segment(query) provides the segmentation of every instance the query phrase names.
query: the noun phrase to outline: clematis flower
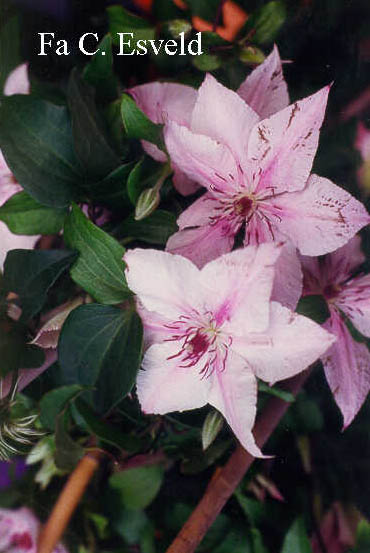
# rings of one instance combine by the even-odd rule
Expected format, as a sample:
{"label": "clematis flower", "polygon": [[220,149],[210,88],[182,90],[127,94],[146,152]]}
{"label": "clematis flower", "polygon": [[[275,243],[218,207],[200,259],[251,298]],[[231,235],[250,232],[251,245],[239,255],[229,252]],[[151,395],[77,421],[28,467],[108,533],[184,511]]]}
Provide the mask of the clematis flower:
{"label": "clematis flower", "polygon": [[[275,241],[288,241],[304,255],[321,255],[341,247],[361,228],[370,221],[369,215],[361,203],[327,179],[310,173],[317,148],[329,90],[328,86],[260,121],[259,116],[238,94],[226,88],[208,74],[198,92],[189,127],[169,119],[164,131],[166,145],[171,159],[186,175],[206,188],[207,192],[182,213],[178,220],[179,231],[169,238],[166,250],[186,256],[200,267],[233,247],[236,235],[244,231],[244,245]],[[270,112],[272,107],[263,106]]]}
{"label": "clematis flower", "polygon": [[244,447],[254,456],[262,456],[252,434],[256,412],[257,390],[257,378],[273,383],[292,376],[304,370],[329,348],[335,339],[317,324],[271,300],[274,275],[274,264],[280,253],[281,245],[265,244],[259,247],[253,246],[224,255],[208,264],[200,270],[186,258],[165,252],[137,249],[126,252],[124,259],[127,265],[126,276],[129,287],[137,295],[139,311],[144,323],[147,350],[137,380],[138,397],[144,412],[161,414],[198,408],[209,403],[221,412]]}
{"label": "clematis flower", "polygon": [[364,193],[367,195],[370,193],[370,130],[366,128],[364,124],[361,121],[358,125],[355,145],[357,149],[361,154],[363,160],[362,164],[358,170],[357,174],[358,182]]}
{"label": "clematis flower", "polygon": [[[171,83],[154,82],[131,88],[128,92],[132,95],[140,109],[155,123],[165,124],[172,120],[179,124],[190,128],[192,114],[197,97],[197,91],[189,86]],[[266,117],[289,105],[289,99],[287,87],[283,76],[282,66],[278,50],[276,45],[272,52],[261,65],[256,68],[245,80],[239,88],[238,93],[243,100],[248,104],[262,117]],[[186,195],[194,193],[200,186],[190,178],[172,161],[172,167],[174,171],[173,181],[176,188],[181,194]],[[142,141],[143,148],[151,157],[160,162],[167,162],[166,154],[153,144],[146,141]]]}
{"label": "clematis flower", "polygon": [[358,342],[352,336],[345,323],[345,316],[349,319],[355,328],[364,336],[370,337],[370,274],[351,277],[365,259],[360,246],[360,237],[355,237],[343,247],[322,259],[303,257],[302,261],[304,274],[304,294],[321,294],[326,299],[330,313],[330,317],[325,323],[324,327],[337,337],[337,341],[322,357],[326,377],[335,400],[343,415],[344,429],[351,423],[365,400],[370,388],[370,353],[365,343]]}
{"label": "clematis flower", "polygon": [[[24,236],[11,233],[6,224],[0,221],[0,270],[2,270],[6,255],[9,250],[19,248],[24,249],[33,248],[40,236]],[[22,190],[22,187],[16,182],[15,178],[8,167],[0,149],[0,207],[11,197]],[[4,87],[4,95],[21,94],[28,94],[30,87],[27,74],[27,64],[22,64],[10,73]]]}
{"label": "clematis flower", "polygon": [[[37,553],[37,542],[40,529],[40,523],[32,511],[25,507],[16,510],[0,509],[0,550],[4,553]],[[66,548],[61,543],[54,548],[53,553],[68,553]]]}

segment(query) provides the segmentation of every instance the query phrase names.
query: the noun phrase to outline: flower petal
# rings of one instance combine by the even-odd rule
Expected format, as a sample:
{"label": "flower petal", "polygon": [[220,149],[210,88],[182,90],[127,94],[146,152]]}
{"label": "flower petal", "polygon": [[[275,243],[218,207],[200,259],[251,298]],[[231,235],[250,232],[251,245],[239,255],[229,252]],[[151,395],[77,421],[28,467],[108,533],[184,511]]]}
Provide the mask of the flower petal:
{"label": "flower petal", "polygon": [[181,255],[191,260],[196,266],[200,268],[210,261],[231,250],[234,242],[235,235],[238,229],[233,229],[228,223],[221,220],[215,224],[201,226],[197,228],[186,228],[172,235],[167,242],[166,250],[172,253]]}
{"label": "flower petal", "polygon": [[290,238],[303,255],[316,256],[330,252],[342,246],[364,226],[370,222],[370,217],[362,204],[347,192],[334,184],[329,180],[315,175],[311,175],[304,190],[297,192],[283,195],[275,198],[272,202],[281,209],[281,220],[279,227],[284,234]]}
{"label": "flower petal", "polygon": [[174,121],[181,125],[189,126],[192,112],[197,98],[197,91],[193,88],[189,86],[175,83],[154,82],[134,87],[128,90],[135,100],[138,106],[153,122],[163,124],[170,120]]}
{"label": "flower petal", "polygon": [[252,372],[247,367],[245,360],[230,350],[225,370],[215,372],[212,377],[212,389],[208,398],[208,402],[221,412],[242,445],[250,454],[256,457],[263,457],[263,455],[255,442],[252,432],[256,414],[257,394],[257,384],[256,379]]}
{"label": "flower petal", "polygon": [[300,260],[299,260],[295,246],[290,243],[286,243],[282,249],[280,254],[275,264],[274,271],[275,275],[273,288],[271,296],[271,300],[277,301],[284,306],[290,309],[295,310],[302,293],[303,283],[303,278]]}
{"label": "flower petal", "polygon": [[272,51],[265,61],[256,68],[252,72],[241,85],[237,92],[242,99],[262,118],[267,118],[273,114],[285,108],[289,105],[289,97],[287,85],[283,76],[282,65],[278,49],[275,45]]}
{"label": "flower petal", "polygon": [[200,88],[192,115],[190,128],[195,133],[202,134],[208,136],[216,141],[229,147],[232,153],[238,158],[239,162],[246,159],[248,139],[253,126],[259,121],[258,115],[242,100],[238,94],[225,87],[220,83],[211,75],[207,74]]}
{"label": "flower petal", "polygon": [[320,326],[309,319],[295,313],[275,302],[271,302],[270,327],[263,333],[270,342],[264,343],[256,333],[254,345],[252,341],[253,335],[249,335],[249,340],[238,339],[233,341],[233,348],[244,357],[257,377],[267,382],[271,385],[280,380],[291,377],[306,369],[322,355],[333,343],[335,338]]}
{"label": "flower petal", "polygon": [[357,329],[365,336],[370,337],[370,275],[367,275],[355,278],[346,284],[336,298],[335,303],[349,318]]}
{"label": "flower petal", "polygon": [[173,320],[184,314],[187,310],[198,306],[199,280],[199,271],[189,260],[177,255],[155,250],[137,248],[126,252],[124,258],[127,268],[125,272],[128,285],[137,296],[145,308]]}
{"label": "flower petal", "polygon": [[313,161],[318,145],[320,127],[324,119],[329,87],[325,87],[315,94],[293,104],[257,124],[252,131],[249,141],[248,152],[249,159],[253,162],[256,168],[255,173],[255,191],[271,190],[276,193],[300,190],[304,187],[311,171]]}
{"label": "flower petal", "polygon": [[22,190],[22,187],[17,183],[6,162],[0,149],[0,207],[13,195],[18,192]]}
{"label": "flower petal", "polygon": [[5,83],[4,88],[4,95],[9,96],[15,94],[24,94],[26,95],[30,93],[30,84],[28,76],[28,64],[24,63],[16,67],[9,75]]}
{"label": "flower petal", "polygon": [[[47,350],[45,353],[45,360],[42,366],[38,368],[34,369],[21,369],[19,374],[18,391],[21,391],[36,378],[52,365],[57,359],[57,355],[56,351],[52,350]],[[8,373],[2,380],[0,399],[6,397],[11,389],[12,383],[13,373]]]}
{"label": "flower petal", "polygon": [[343,424],[345,429],[351,423],[361,407],[367,396],[370,386],[370,353],[365,344],[354,341],[340,316],[336,311],[332,310],[332,315],[330,320],[325,324],[326,328],[337,337],[337,341],[327,352],[322,359],[324,366],[326,378],[335,400],[343,415]]}
{"label": "flower petal", "polygon": [[228,332],[239,335],[243,335],[249,332],[262,332],[268,327],[270,312],[270,299],[274,278],[274,264],[281,252],[281,247],[271,243],[258,246],[250,246],[224,255],[209,263],[201,270],[200,281],[204,288],[208,289],[207,298],[207,303],[214,315],[218,326],[227,323]]}
{"label": "flower petal", "polygon": [[212,191],[215,186],[222,190],[225,188],[229,191],[237,182],[237,169],[235,160],[230,151],[227,147],[206,136],[190,132],[185,126],[181,126],[171,121],[165,127],[164,134],[166,146],[172,162],[191,179],[208,188]]}
{"label": "flower petal", "polygon": [[180,367],[178,358],[168,359],[178,353],[179,347],[178,341],[152,345],[147,351],[142,362],[143,370],[139,371],[137,379],[137,390],[139,401],[144,412],[149,413],[164,414],[170,412],[187,410],[202,407],[207,403],[209,390],[211,385],[210,379],[203,379],[195,367]]}

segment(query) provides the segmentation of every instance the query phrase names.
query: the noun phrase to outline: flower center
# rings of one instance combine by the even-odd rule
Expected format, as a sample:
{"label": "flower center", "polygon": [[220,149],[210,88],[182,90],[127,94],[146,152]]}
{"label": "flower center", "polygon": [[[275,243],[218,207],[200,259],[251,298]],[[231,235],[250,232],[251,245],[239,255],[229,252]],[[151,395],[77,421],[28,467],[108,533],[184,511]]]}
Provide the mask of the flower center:
{"label": "flower center", "polygon": [[241,196],[234,204],[234,212],[238,215],[244,217],[248,217],[248,216],[253,209],[255,205],[255,200],[247,196]]}
{"label": "flower center", "polygon": [[31,549],[33,545],[33,543],[29,533],[25,532],[21,534],[15,534],[13,535],[11,545],[20,548],[25,551]]}
{"label": "flower center", "polygon": [[340,286],[336,285],[329,284],[324,288],[323,293],[325,299],[329,301],[335,298],[340,290],[341,289]]}

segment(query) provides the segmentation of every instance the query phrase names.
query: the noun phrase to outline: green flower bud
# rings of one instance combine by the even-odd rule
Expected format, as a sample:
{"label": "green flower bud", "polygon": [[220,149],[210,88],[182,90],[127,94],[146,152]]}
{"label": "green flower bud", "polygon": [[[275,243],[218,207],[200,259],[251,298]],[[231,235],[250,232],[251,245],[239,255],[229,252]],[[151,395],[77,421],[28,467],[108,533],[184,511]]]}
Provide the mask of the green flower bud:
{"label": "green flower bud", "polygon": [[249,64],[260,64],[265,60],[265,56],[263,52],[258,48],[254,46],[247,46],[242,48],[239,54],[239,59],[243,62]]}
{"label": "green flower bud", "polygon": [[160,201],[160,196],[159,191],[157,187],[153,187],[145,190],[141,193],[138,199],[135,210],[135,220],[139,221],[147,217],[152,213],[153,213],[158,206]]}
{"label": "green flower bud", "polygon": [[182,32],[183,33],[184,33],[185,38],[189,35],[192,29],[190,22],[184,19],[175,19],[168,22],[168,30],[170,33],[174,38],[178,38]]}

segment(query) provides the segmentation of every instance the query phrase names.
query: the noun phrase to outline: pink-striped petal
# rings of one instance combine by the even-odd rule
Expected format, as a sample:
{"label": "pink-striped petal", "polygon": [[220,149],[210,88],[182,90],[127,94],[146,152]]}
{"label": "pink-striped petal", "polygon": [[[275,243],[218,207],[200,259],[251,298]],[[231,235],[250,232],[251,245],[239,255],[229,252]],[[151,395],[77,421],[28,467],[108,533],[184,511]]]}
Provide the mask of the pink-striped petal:
{"label": "pink-striped petal", "polygon": [[343,428],[345,429],[354,419],[366,398],[370,387],[370,353],[365,344],[357,342],[353,339],[345,325],[339,313],[332,309],[332,315],[329,321],[324,326],[337,337],[337,341],[327,352],[322,358],[324,366],[326,378],[335,400],[343,416]]}
{"label": "pink-striped petal", "polygon": [[285,108],[289,105],[289,98],[288,89],[283,75],[282,64],[276,44],[272,51],[265,61],[256,68],[252,72],[241,85],[237,92],[242,99],[262,118],[267,118],[279,111]]}
{"label": "pink-striped petal", "polygon": [[204,135],[194,133],[185,127],[169,121],[165,128],[164,134],[166,146],[172,162],[191,179],[211,190],[216,186],[220,190],[226,189],[228,191],[237,185],[237,176],[238,172],[235,160],[231,152],[227,147]]}
{"label": "pink-striped petal", "polygon": [[225,87],[220,83],[211,75],[207,74],[199,90],[192,116],[190,128],[194,133],[203,134],[222,144],[226,145],[240,162],[246,158],[247,152],[248,138],[253,127],[259,120],[258,115],[242,100],[238,94]]}
{"label": "pink-striped petal", "polygon": [[139,371],[137,379],[137,392],[139,401],[143,411],[147,413],[163,414],[174,411],[180,411],[202,407],[207,403],[209,390],[211,385],[210,379],[201,378],[196,366],[190,367],[181,367],[181,362],[176,356],[179,350],[179,342],[166,342],[161,344],[154,344],[145,353],[142,365],[143,370]]}
{"label": "pink-striped petal", "polygon": [[253,436],[252,431],[256,415],[257,385],[256,379],[252,372],[250,371],[244,359],[231,351],[224,371],[218,372],[213,375],[213,383],[208,402],[222,413],[238,439],[244,448],[255,457],[264,457],[257,445]]}
{"label": "pink-striped petal", "polygon": [[336,339],[320,326],[309,319],[295,313],[275,302],[271,302],[270,323],[268,329],[263,333],[266,339],[265,343],[257,333],[255,337],[255,345],[252,341],[254,335],[250,335],[248,341],[242,339],[233,341],[233,347],[239,354],[243,356],[257,377],[267,382],[271,385],[278,381],[291,377],[307,368],[326,352]]}
{"label": "pink-striped petal", "polygon": [[155,250],[137,248],[126,252],[124,260],[127,265],[125,273],[128,285],[137,296],[145,308],[150,311],[154,311],[163,316],[175,320],[189,310],[198,306],[199,302],[199,270],[187,259],[178,255],[173,255],[169,253]]}
{"label": "pink-striped petal", "polygon": [[304,190],[298,192],[282,195],[274,199],[273,203],[281,209],[281,221],[278,226],[284,234],[289,237],[303,255],[316,256],[331,252],[342,246],[352,238],[359,230],[370,222],[370,218],[364,206],[347,192],[327,179],[315,175],[311,175]]}
{"label": "pink-striped petal", "polygon": [[334,303],[347,315],[357,329],[365,336],[370,337],[370,275],[366,275],[355,278],[346,284],[339,293]]}
{"label": "pink-striped petal", "polygon": [[273,191],[277,193],[285,191],[295,191],[303,189],[311,171],[313,160],[317,150],[320,128],[324,119],[329,87],[325,87],[314,94],[282,110],[257,124],[250,135],[248,150],[249,159],[255,166],[255,188],[256,192],[267,191]]}

